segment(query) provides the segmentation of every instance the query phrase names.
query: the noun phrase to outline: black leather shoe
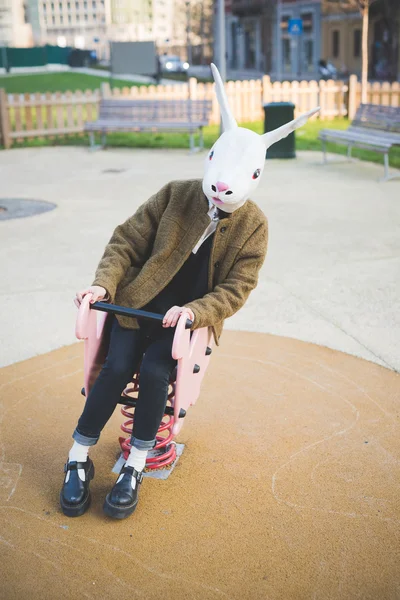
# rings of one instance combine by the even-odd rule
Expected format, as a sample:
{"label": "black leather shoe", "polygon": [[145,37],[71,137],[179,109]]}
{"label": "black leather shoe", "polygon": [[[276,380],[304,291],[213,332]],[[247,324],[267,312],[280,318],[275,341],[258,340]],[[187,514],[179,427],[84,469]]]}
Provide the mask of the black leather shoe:
{"label": "black leather shoe", "polygon": [[[110,493],[106,497],[103,508],[104,512],[110,517],[118,519],[123,519],[131,515],[137,507],[138,499],[139,487],[143,479],[143,473],[136,471],[133,467],[125,466],[121,470],[120,475],[123,475],[122,479],[116,483]],[[136,478],[136,484],[135,489],[132,489],[132,477]]]}
{"label": "black leather shoe", "polygon": [[[89,457],[86,462],[79,462],[75,461],[67,462],[64,467],[64,473],[70,472],[69,481],[64,483],[60,495],[60,502],[63,513],[67,516],[72,517],[81,516],[88,508],[90,504],[91,498],[89,487],[90,483],[94,476],[95,471],[93,461]],[[78,469],[84,469],[85,473],[85,482],[79,478]]]}

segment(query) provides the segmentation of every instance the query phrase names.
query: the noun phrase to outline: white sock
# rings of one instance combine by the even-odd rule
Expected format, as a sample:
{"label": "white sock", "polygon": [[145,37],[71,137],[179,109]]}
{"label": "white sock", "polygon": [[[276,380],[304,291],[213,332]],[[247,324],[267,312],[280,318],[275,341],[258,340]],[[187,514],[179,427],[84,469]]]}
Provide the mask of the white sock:
{"label": "white sock", "polygon": [[127,460],[126,461],[125,466],[133,467],[136,471],[141,472],[144,468],[146,463],[146,459],[148,454],[148,450],[142,450],[132,446]]}
{"label": "white sock", "polygon": [[[68,461],[71,462],[75,461],[78,462],[86,462],[88,456],[89,448],[91,447],[84,445],[80,444],[75,441],[69,453]],[[84,469],[78,469],[78,475],[81,480],[85,482],[85,473]],[[69,479],[70,475],[70,471],[68,471],[66,477],[65,482],[67,483]]]}
{"label": "white sock", "polygon": [[[133,467],[136,471],[141,472],[145,467],[148,450],[141,450],[136,448],[132,446],[128,458],[125,463],[125,466]],[[133,476],[131,480],[132,489],[135,489],[136,485],[136,480]],[[117,483],[121,480],[123,475],[118,478]]]}

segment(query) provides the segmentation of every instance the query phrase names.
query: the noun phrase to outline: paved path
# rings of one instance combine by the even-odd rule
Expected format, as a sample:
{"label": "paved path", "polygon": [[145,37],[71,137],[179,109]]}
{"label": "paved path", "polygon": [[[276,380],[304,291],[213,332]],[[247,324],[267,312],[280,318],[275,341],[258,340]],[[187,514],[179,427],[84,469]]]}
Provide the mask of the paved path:
{"label": "paved path", "polygon": [[[270,230],[269,250],[258,287],[242,310],[227,322],[227,328],[266,332],[310,341],[365,358],[395,369],[400,369],[400,181],[377,183],[383,167],[367,163],[342,163],[336,156],[328,167],[321,166],[321,156],[316,153],[300,153],[297,160],[269,161],[255,199],[269,216]],[[202,177],[203,156],[181,151],[111,149],[90,154],[85,148],[65,148],[17,149],[0,153],[1,197],[31,198],[57,203],[58,209],[35,217],[0,222],[1,333],[0,367],[74,342],[75,307],[72,302],[75,291],[91,283],[94,271],[113,229],[167,181],[177,178]]]}

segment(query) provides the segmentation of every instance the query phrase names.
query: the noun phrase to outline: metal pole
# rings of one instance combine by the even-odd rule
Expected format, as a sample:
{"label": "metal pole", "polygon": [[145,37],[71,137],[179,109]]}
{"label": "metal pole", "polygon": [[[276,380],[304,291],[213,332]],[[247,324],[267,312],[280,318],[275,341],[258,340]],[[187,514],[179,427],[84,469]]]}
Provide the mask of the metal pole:
{"label": "metal pole", "polygon": [[187,60],[190,66],[192,66],[192,50],[190,38],[191,28],[191,12],[190,1],[186,1],[187,13]]}
{"label": "metal pole", "polygon": [[217,32],[219,44],[218,47],[219,47],[218,66],[223,83],[226,81],[226,51],[225,28],[225,0],[218,0],[218,14],[217,12],[218,27]]}
{"label": "metal pole", "polygon": [[[226,80],[226,51],[225,28],[225,0],[218,0],[218,8],[217,17],[218,25],[217,32],[219,44],[218,46],[219,50],[218,62],[218,66],[223,84]],[[224,130],[223,128],[222,118],[220,124],[220,134],[221,136]]]}
{"label": "metal pole", "polygon": [[281,81],[281,69],[282,55],[281,32],[281,0],[277,0],[277,12],[276,21],[277,35],[276,58],[276,77],[277,81]]}
{"label": "metal pole", "polygon": [[2,48],[2,61],[3,67],[7,74],[9,71],[8,59],[7,54],[7,49],[4,45]]}

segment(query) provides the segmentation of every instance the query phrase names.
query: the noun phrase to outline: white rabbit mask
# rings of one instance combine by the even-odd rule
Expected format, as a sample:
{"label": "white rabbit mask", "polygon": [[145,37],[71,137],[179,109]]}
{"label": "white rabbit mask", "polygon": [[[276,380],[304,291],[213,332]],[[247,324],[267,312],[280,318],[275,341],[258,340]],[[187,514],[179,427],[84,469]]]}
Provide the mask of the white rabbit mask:
{"label": "white rabbit mask", "polygon": [[318,111],[319,107],[304,114],[292,121],[273,131],[260,135],[248,129],[238,126],[229,106],[223,83],[218,70],[213,63],[211,67],[216,85],[216,91],[221,113],[224,132],[215,143],[207,156],[203,181],[203,192],[211,202],[225,212],[232,213],[243,205],[258,186],[265,165],[266,149],[306,123],[309,117]]}

